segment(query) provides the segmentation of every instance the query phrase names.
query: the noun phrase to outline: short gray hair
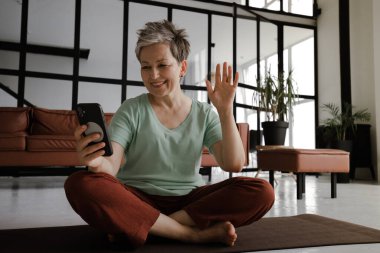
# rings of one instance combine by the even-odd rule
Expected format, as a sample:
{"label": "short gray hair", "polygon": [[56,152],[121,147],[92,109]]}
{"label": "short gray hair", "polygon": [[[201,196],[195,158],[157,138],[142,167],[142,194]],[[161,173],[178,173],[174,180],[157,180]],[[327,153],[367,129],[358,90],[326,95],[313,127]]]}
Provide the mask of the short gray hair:
{"label": "short gray hair", "polygon": [[138,60],[140,60],[140,54],[143,47],[152,45],[158,43],[168,43],[172,54],[179,64],[184,60],[186,60],[190,52],[190,45],[187,39],[187,35],[184,29],[177,29],[174,24],[173,24],[167,20],[161,20],[163,21],[150,22],[146,23],[143,29],[137,31],[138,36],[138,40],[136,45],[135,52]]}

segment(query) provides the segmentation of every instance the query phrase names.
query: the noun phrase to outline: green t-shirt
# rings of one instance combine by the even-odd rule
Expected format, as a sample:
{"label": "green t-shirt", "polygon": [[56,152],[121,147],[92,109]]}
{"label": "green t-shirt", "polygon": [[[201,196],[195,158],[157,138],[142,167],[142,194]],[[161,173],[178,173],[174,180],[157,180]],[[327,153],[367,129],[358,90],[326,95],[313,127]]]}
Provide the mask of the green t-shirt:
{"label": "green t-shirt", "polygon": [[185,195],[195,188],[205,184],[199,172],[203,146],[208,147],[212,153],[212,145],[222,139],[221,128],[219,118],[210,105],[193,100],[190,113],[184,121],[175,129],[169,129],[160,123],[148,99],[147,93],[125,101],[120,107],[113,118],[110,127],[111,140],[117,142],[125,149],[126,163],[121,167],[117,177],[125,184],[139,189],[149,194],[166,196]]}

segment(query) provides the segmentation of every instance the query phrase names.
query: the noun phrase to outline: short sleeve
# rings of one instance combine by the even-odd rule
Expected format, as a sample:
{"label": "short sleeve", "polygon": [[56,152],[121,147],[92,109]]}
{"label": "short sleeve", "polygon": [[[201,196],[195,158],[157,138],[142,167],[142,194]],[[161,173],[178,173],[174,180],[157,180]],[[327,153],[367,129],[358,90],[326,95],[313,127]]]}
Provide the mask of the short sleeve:
{"label": "short sleeve", "polygon": [[134,115],[130,112],[132,111],[128,104],[126,100],[122,105],[117,111],[113,117],[109,127],[110,137],[111,141],[117,142],[125,149],[127,149],[130,143],[133,138],[133,133],[135,132]]}

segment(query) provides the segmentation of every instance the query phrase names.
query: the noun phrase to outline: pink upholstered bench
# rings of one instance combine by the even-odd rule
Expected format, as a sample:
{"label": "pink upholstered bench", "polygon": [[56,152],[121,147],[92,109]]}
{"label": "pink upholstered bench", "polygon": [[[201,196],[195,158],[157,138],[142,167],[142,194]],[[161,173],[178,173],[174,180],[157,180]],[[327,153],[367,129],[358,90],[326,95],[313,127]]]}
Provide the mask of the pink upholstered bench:
{"label": "pink upholstered bench", "polygon": [[274,172],[279,171],[292,172],[296,174],[297,178],[297,199],[302,199],[302,195],[305,191],[305,173],[331,173],[331,198],[337,198],[336,187],[337,173],[349,173],[349,153],[341,150],[329,149],[300,149],[273,147],[275,148],[266,148],[263,145],[262,148],[258,148],[257,153],[257,157],[258,169],[266,171],[269,171],[269,180],[273,187],[274,183]]}

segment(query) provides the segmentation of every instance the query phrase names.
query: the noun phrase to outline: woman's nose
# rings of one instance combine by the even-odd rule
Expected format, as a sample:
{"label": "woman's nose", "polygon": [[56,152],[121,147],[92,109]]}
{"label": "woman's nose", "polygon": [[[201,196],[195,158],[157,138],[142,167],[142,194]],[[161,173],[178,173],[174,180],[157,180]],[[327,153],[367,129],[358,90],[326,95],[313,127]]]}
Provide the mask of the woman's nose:
{"label": "woman's nose", "polygon": [[150,77],[153,79],[155,79],[159,76],[159,72],[158,69],[154,68],[152,68],[150,73]]}

